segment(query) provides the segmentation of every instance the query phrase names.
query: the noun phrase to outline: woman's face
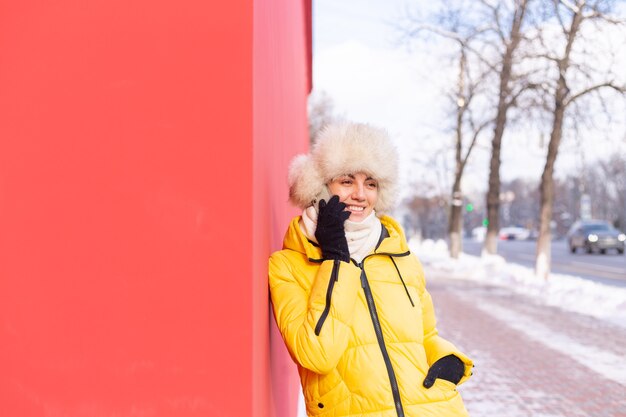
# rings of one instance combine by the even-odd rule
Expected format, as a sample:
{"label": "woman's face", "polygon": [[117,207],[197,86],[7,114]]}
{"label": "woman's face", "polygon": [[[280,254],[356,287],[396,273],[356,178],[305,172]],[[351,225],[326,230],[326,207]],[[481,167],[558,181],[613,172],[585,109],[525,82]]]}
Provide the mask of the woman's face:
{"label": "woman's face", "polygon": [[378,199],[378,184],[376,180],[363,173],[357,173],[340,176],[336,178],[328,184],[329,191],[333,195],[338,195],[341,202],[346,203],[346,211],[351,212],[349,220],[356,222],[360,222],[371,214]]}

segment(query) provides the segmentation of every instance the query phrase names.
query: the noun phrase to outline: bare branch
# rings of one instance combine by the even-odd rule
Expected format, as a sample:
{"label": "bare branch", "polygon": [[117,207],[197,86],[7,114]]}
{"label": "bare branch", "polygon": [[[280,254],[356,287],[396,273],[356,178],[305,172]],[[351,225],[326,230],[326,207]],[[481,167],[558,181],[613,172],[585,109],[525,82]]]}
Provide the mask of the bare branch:
{"label": "bare branch", "polygon": [[420,23],[416,25],[416,29],[409,32],[410,35],[415,35],[421,30],[425,30],[441,36],[461,42],[463,39],[459,33],[449,30],[445,29],[440,26],[429,24]]}
{"label": "bare branch", "polygon": [[574,4],[568,0],[559,0],[560,5],[561,4],[571,11],[573,12],[571,13],[577,14],[581,13],[581,7],[585,7],[584,6],[586,2],[584,0],[581,5]]}
{"label": "bare branch", "polygon": [[557,63],[559,60],[559,58],[548,54],[548,53],[535,53],[533,54],[525,55],[524,59],[525,58],[530,59],[543,59]]}
{"label": "bare branch", "polygon": [[597,84],[587,88],[575,94],[573,94],[565,100],[564,105],[566,107],[573,102],[582,97],[594,91],[605,88],[609,88],[614,90],[622,94],[626,93],[626,87],[617,85],[611,82],[605,82],[603,83]]}
{"label": "bare branch", "polygon": [[499,11],[500,7],[500,3],[498,2],[494,5],[485,0],[480,0],[480,3],[487,7],[491,12],[493,16],[495,24],[494,30],[495,30],[503,44],[507,42],[507,39],[502,26],[500,19],[500,13]]}
{"label": "bare branch", "polygon": [[509,99],[506,104],[506,106],[511,107],[515,107],[520,96],[526,92],[530,90],[541,89],[543,88],[543,84],[532,83],[528,82],[520,87],[517,92],[512,93]]}
{"label": "bare branch", "polygon": [[554,0],[554,13],[558,21],[561,28],[562,33],[566,36],[567,36],[567,28],[565,22],[564,22],[558,7],[559,0]]}
{"label": "bare branch", "polygon": [[470,117],[470,122],[473,131],[473,135],[469,146],[464,157],[463,158],[461,164],[461,170],[463,170],[475,145],[480,134],[484,129],[492,123],[492,120],[488,120],[483,122],[477,129],[472,119]]}

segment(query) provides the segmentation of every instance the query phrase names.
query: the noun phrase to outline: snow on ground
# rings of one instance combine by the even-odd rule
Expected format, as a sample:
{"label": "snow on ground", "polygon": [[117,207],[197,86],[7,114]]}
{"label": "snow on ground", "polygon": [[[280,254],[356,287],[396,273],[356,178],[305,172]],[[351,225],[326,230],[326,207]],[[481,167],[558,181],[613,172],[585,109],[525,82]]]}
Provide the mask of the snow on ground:
{"label": "snow on ground", "polygon": [[523,333],[532,339],[547,346],[556,351],[587,367],[592,363],[594,371],[615,382],[626,386],[626,367],[618,367],[614,365],[623,362],[623,357],[604,350],[597,346],[585,345],[563,334],[553,331],[532,318],[483,300],[475,306],[493,317],[504,322],[514,329]]}
{"label": "snow on ground", "polygon": [[415,238],[409,242],[410,249],[426,267],[450,278],[472,280],[508,288],[514,292],[532,297],[536,301],[567,310],[595,317],[626,328],[626,288],[597,283],[577,276],[558,274],[551,274],[548,280],[539,279],[531,268],[507,262],[499,255],[484,255],[480,257],[463,254],[456,260],[449,257],[447,244],[442,240],[437,241],[427,240],[420,242]]}

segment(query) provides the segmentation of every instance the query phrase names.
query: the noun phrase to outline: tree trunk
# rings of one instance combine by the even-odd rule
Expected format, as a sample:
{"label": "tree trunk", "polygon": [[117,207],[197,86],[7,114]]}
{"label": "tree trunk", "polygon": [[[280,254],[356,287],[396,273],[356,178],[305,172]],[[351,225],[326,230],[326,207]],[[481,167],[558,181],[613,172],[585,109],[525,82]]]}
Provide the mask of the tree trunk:
{"label": "tree trunk", "polygon": [[463,202],[461,188],[461,181],[464,165],[462,159],[463,135],[463,118],[466,107],[466,103],[464,99],[465,81],[465,69],[466,59],[463,47],[462,46],[459,61],[459,66],[457,100],[456,129],[455,166],[455,176],[452,190],[448,230],[450,246],[449,250],[451,258],[458,259],[462,249],[462,206]]}
{"label": "tree trunk", "polygon": [[546,161],[541,179],[540,190],[540,226],[536,249],[536,256],[535,273],[539,278],[547,279],[550,273],[551,257],[551,233],[550,226],[552,218],[552,213],[554,197],[554,185],[553,178],[554,166],[558,153],[558,149],[562,135],[562,127],[565,108],[562,103],[558,103],[555,111],[552,131]]}
{"label": "tree trunk", "polygon": [[509,94],[509,84],[511,76],[511,70],[513,61],[512,56],[512,49],[504,56],[503,67],[500,76],[500,90],[494,134],[492,141],[492,146],[490,163],[489,186],[487,194],[487,232],[484,243],[484,250],[489,254],[497,254],[497,241],[499,230],[500,188],[501,143],[506,124],[508,108],[507,101]]}
{"label": "tree trunk", "polygon": [[512,103],[510,99],[510,85],[514,53],[520,41],[521,28],[527,5],[527,1],[522,1],[515,11],[510,33],[510,39],[503,57],[502,66],[500,74],[499,97],[492,144],[492,151],[490,163],[489,186],[487,194],[487,214],[488,226],[483,251],[489,254],[497,254],[497,241],[499,229],[500,189],[500,161],[501,144],[507,120],[507,113]]}
{"label": "tree trunk", "polygon": [[460,190],[460,176],[457,182],[456,180],[453,187],[451,208],[450,209],[449,226],[450,256],[455,259],[457,259],[462,251],[462,194]]}
{"label": "tree trunk", "polygon": [[484,243],[484,250],[489,254],[497,254],[497,240],[499,229],[499,210],[500,178],[499,172],[501,160],[500,159],[501,143],[506,121],[506,105],[501,102],[498,106],[498,112],[492,145],[489,180],[489,188],[487,194],[487,217],[488,223],[487,228],[487,232]]}
{"label": "tree trunk", "polygon": [[539,236],[537,241],[535,271],[536,276],[547,280],[550,274],[551,260],[551,229],[552,213],[554,198],[554,186],[553,177],[554,167],[562,135],[563,123],[569,92],[565,76],[570,65],[570,56],[573,44],[576,39],[583,15],[579,7],[578,12],[574,14],[568,31],[566,31],[567,37],[565,49],[562,59],[558,61],[559,76],[555,92],[555,101],[553,123],[548,152],[540,186],[540,223]]}
{"label": "tree trunk", "polygon": [[[555,109],[553,123],[546,161],[541,179],[540,188],[540,221],[539,234],[537,241],[536,252],[535,273],[537,277],[547,280],[550,274],[551,256],[551,229],[552,213],[554,197],[554,183],[553,178],[554,166],[558,153],[558,149],[562,135],[562,128],[565,109],[562,97],[557,97],[555,101]],[[564,93],[557,93],[557,96],[564,96]]]}

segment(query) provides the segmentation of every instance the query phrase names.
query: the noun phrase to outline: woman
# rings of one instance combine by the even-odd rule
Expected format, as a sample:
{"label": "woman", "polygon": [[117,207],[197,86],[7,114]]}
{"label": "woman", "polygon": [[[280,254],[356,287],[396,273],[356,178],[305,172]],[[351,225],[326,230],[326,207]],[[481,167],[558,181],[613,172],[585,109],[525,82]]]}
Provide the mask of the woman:
{"label": "woman", "polygon": [[385,131],[362,124],[344,124],[327,127],[320,135],[310,154],[296,157],[289,168],[290,201],[303,209],[302,215],[293,219],[286,234],[282,250],[274,253],[269,260],[269,282],[275,317],[286,345],[299,370],[308,416],[429,417],[468,416],[456,387],[471,375],[472,361],[452,344],[438,336],[431,297],[426,290],[422,268],[416,257],[410,253],[402,230],[395,220],[382,214],[392,207],[397,181],[397,154]]}

